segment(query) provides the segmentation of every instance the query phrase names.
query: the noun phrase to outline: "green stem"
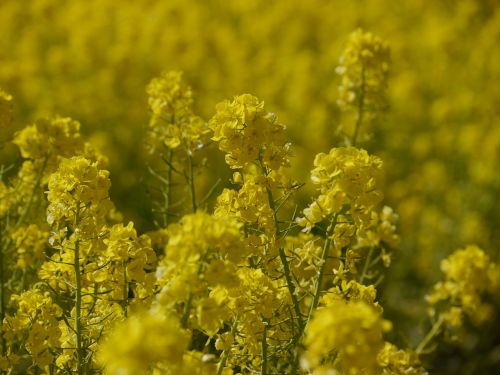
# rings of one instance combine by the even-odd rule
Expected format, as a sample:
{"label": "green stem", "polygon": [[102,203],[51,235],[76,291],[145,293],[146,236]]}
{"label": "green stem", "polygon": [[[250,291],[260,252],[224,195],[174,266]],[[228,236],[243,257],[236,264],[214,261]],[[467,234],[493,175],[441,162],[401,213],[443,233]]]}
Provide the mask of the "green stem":
{"label": "green stem", "polygon": [[[187,178],[190,189],[192,208],[193,213],[195,213],[197,209],[196,200],[194,181],[194,172],[192,155],[188,153],[188,173]],[[190,291],[186,302],[184,308],[183,315],[181,319],[181,325],[183,328],[187,328],[193,296],[191,291]],[[201,270],[202,263],[200,263],[200,268],[198,271],[198,275]]]}
{"label": "green stem", "polygon": [[[298,325],[298,332],[294,335],[297,342],[301,339],[304,328],[304,324],[302,318],[302,314],[300,310],[300,305],[295,292],[296,289],[291,276],[291,272],[287,258],[283,248],[279,247],[279,256],[282,264],[287,286],[292,302]],[[271,190],[266,185],[266,190],[268,199],[268,203],[273,213],[273,217],[275,225],[275,233],[277,240],[279,236],[279,226],[275,204],[273,195]],[[298,363],[298,351],[296,351],[293,358],[291,375],[295,374]],[[268,174],[266,169],[261,160],[259,160],[262,171],[265,177]]]}
{"label": "green stem", "polygon": [[291,273],[287,259],[283,248],[279,248],[279,253],[280,259],[284,269],[284,273],[287,284],[287,287],[292,300],[294,311],[297,317],[297,320],[299,332],[299,336],[303,329],[302,312],[301,314],[299,302],[295,293],[295,286],[291,278]]}
{"label": "green stem", "polygon": [[441,315],[440,315],[438,319],[433,325],[431,329],[423,339],[420,343],[415,350],[416,354],[421,354],[425,349],[430,342],[438,335],[439,335],[441,327],[443,323],[443,319]]}
{"label": "green stem", "polygon": [[80,254],[80,241],[78,237],[78,226],[80,218],[80,202],[77,202],[77,207],[75,215],[75,233],[74,262],[75,284],[76,291],[75,296],[75,323],[76,341],[77,363],[77,374],[83,374],[84,363],[84,356],[82,344],[82,335],[81,312],[82,294],[81,285]]}
{"label": "green stem", "polygon": [[322,283],[327,260],[329,253],[329,249],[332,241],[331,237],[333,230],[335,226],[336,218],[337,215],[333,215],[331,222],[327,229],[326,233],[326,237],[323,249],[321,258],[322,262],[320,268],[318,276],[317,281],[315,292],[313,296],[313,300],[311,304],[308,316],[307,323],[309,323],[312,317],[312,315],[318,304],[321,292]]}
{"label": "green stem", "polygon": [[362,284],[368,273],[368,271],[370,267],[371,259],[373,255],[374,249],[375,248],[371,247],[368,254],[366,259],[365,262],[362,273],[359,280],[359,283]]}
{"label": "green stem", "polygon": [[193,159],[191,154],[188,154],[188,182],[190,189],[192,208],[193,213],[195,213],[197,209],[195,190],[194,181],[194,172]]}
{"label": "green stem", "polygon": [[192,301],[193,296],[191,290],[188,295],[187,299],[184,306],[183,314],[181,320],[181,325],[183,329],[187,328],[188,324]]}
{"label": "green stem", "polygon": [[165,229],[168,224],[170,205],[170,196],[171,188],[172,174],[172,170],[171,166],[173,158],[173,151],[169,148],[167,152],[167,173],[166,182],[164,188],[164,211],[163,222]]}
{"label": "green stem", "polygon": [[[287,285],[297,319],[299,327],[299,338],[303,328],[302,314],[300,310],[300,306],[296,295],[295,294],[295,286],[292,280],[291,273],[287,258],[283,248],[280,248],[279,251],[280,260],[282,264]],[[279,235],[279,231],[277,215],[275,207],[273,195],[270,189],[266,187],[269,205],[273,212],[273,216],[275,224],[276,235],[277,239]]]}
{"label": "green stem", "polygon": [[354,148],[355,148],[358,135],[359,129],[362,124],[364,115],[364,107],[365,85],[365,70],[363,66],[361,69],[361,83],[358,104],[358,112],[353,135],[351,143]]}

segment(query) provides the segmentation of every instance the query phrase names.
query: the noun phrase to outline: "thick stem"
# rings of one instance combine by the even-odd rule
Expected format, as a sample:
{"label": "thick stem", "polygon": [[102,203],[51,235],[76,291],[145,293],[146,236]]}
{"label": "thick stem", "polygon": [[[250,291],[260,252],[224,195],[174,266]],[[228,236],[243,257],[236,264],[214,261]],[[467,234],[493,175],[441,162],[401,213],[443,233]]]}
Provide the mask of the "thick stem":
{"label": "thick stem", "polygon": [[193,213],[195,213],[197,209],[195,190],[194,179],[194,172],[193,159],[191,154],[188,154],[188,182],[190,189],[191,200],[192,208]]}
{"label": "thick stem", "polygon": [[287,287],[292,300],[294,311],[297,317],[298,328],[299,332],[299,337],[303,329],[302,312],[301,314],[299,302],[295,293],[295,285],[294,285],[291,277],[291,273],[287,259],[283,248],[279,248],[279,253],[280,259],[283,266],[285,278],[287,283]]}
{"label": "thick stem", "polygon": [[[290,267],[283,248],[279,248],[279,255],[288,289],[293,306],[294,312],[296,316],[298,326],[298,330],[294,335],[294,339],[298,342],[302,336],[304,328],[302,313],[300,310],[300,305],[295,292],[295,286],[293,282]],[[275,233],[277,240],[280,234],[276,208],[272,192],[266,185],[266,189],[269,205],[273,213],[273,217],[275,225]],[[292,368],[291,375],[295,374],[298,363],[298,351],[296,351],[292,362]],[[264,176],[267,176],[267,172],[261,160],[260,162],[261,168]]]}
{"label": "thick stem", "polygon": [[167,172],[166,181],[163,192],[164,198],[164,208],[163,223],[165,229],[168,224],[170,205],[170,198],[172,179],[172,170],[171,166],[173,158],[173,151],[169,148],[167,152]]}
{"label": "thick stem", "polygon": [[311,304],[308,316],[307,323],[309,323],[312,317],[312,315],[317,306],[319,301],[326,263],[329,253],[330,246],[332,241],[331,237],[333,230],[335,226],[336,219],[336,215],[333,215],[331,222],[327,229],[326,233],[326,237],[322,253],[321,259],[322,263],[321,262],[320,270],[318,275],[316,287],[315,292],[313,296],[313,300]]}
{"label": "thick stem", "polygon": [[443,323],[443,319],[441,315],[440,315],[438,319],[433,325],[431,329],[423,339],[420,343],[415,350],[416,354],[420,354],[423,353],[428,344],[440,333],[441,327]]}
{"label": "thick stem", "polygon": [[74,262],[75,284],[76,291],[75,292],[75,325],[76,341],[77,363],[77,372],[79,375],[84,373],[84,357],[82,341],[81,307],[82,299],[81,281],[80,256],[80,241],[78,237],[78,228],[80,217],[80,202],[78,202],[75,217],[75,229]]}
{"label": "thick stem", "polygon": [[183,329],[187,328],[188,324],[192,301],[193,296],[191,290],[188,295],[187,299],[184,306],[183,314],[181,320],[181,325]]}
{"label": "thick stem", "polygon": [[[191,201],[192,205],[192,210],[194,214],[197,210],[196,199],[194,181],[194,171],[192,155],[188,153],[188,170],[187,181],[190,188]],[[191,291],[190,291],[186,302],[184,308],[183,315],[181,319],[181,325],[183,328],[187,328],[193,296]],[[198,274],[200,273],[202,265],[200,262],[200,268]]]}
{"label": "thick stem", "polygon": [[367,277],[369,268],[370,268],[371,259],[372,257],[374,252],[374,248],[372,247],[371,247],[368,254],[363,268],[362,273],[359,279],[359,283],[362,284],[363,284],[364,279]]}

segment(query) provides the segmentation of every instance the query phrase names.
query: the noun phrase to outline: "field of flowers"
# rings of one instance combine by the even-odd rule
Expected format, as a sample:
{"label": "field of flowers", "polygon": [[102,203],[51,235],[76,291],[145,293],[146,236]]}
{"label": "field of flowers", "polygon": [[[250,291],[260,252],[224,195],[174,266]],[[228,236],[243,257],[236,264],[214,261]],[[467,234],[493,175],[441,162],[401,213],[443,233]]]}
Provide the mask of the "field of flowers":
{"label": "field of flowers", "polygon": [[500,5],[497,0],[306,0],[121,0],[0,0],[0,374],[193,374],[400,375],[447,374],[497,374],[500,370],[500,23]]}

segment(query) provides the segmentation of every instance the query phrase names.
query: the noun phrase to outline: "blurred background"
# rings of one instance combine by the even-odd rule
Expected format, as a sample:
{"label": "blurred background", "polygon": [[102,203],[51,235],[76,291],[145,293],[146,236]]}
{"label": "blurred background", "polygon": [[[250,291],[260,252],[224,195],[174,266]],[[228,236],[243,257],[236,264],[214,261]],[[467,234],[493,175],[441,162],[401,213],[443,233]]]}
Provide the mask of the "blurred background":
{"label": "blurred background", "polygon": [[[147,156],[142,147],[149,117],[145,87],[152,78],[169,69],[183,70],[185,80],[194,88],[196,112],[207,120],[213,115],[215,103],[238,94],[251,93],[265,101],[267,109],[276,113],[282,123],[286,124],[294,147],[293,177],[308,182],[313,156],[341,143],[338,129],[346,124],[336,104],[340,79],[334,70],[350,33],[359,26],[387,40],[391,48],[392,60],[388,94],[389,110],[380,116],[360,145],[385,161],[384,201],[400,215],[401,247],[381,288],[381,300],[387,315],[406,336],[393,339],[410,346],[427,320],[423,296],[440,277],[439,261],[455,249],[470,243],[478,244],[497,262],[500,237],[500,3],[496,0],[411,0],[394,2],[389,0],[298,0],[276,1],[252,0],[120,0],[0,0],[0,86],[14,97],[16,122],[19,127],[32,123],[36,118],[57,114],[80,120],[85,137],[109,158],[112,181],[112,198],[127,220],[134,220],[141,231],[152,230],[148,187]],[[461,344],[442,348],[432,365],[435,373],[487,373],[500,364],[499,324],[492,323],[481,336],[481,329],[472,327]]]}

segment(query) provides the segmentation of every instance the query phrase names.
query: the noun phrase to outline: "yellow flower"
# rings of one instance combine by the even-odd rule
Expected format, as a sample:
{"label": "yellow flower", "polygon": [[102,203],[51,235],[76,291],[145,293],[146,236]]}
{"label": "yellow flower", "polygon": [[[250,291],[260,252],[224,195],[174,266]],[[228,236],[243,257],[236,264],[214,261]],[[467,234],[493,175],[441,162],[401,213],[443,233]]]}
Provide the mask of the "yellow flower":
{"label": "yellow flower", "polygon": [[35,224],[31,224],[25,227],[21,227],[12,233],[12,238],[15,243],[18,256],[17,266],[23,269],[34,265],[34,260],[41,261],[45,260],[44,250],[48,243],[49,233],[43,230]]}
{"label": "yellow flower", "polygon": [[[303,212],[304,216],[297,219],[298,224],[305,227],[306,232],[311,230],[313,226],[328,217],[339,212],[347,205],[354,222],[358,228],[371,224],[372,210],[381,202],[383,195],[377,185],[382,173],[382,161],[378,157],[370,155],[364,150],[353,147],[332,148],[328,154],[321,153],[315,156],[314,168],[311,172],[311,179],[321,193]],[[345,237],[342,241],[346,241]]]}
{"label": "yellow flower", "polygon": [[26,127],[16,134],[13,142],[18,146],[23,157],[35,161],[40,169],[44,163],[47,174],[51,173],[57,169],[58,163],[60,157],[70,157],[83,154],[85,150],[85,146],[80,134],[80,123],[69,118],[57,117],[52,118],[47,118],[36,121],[35,124]]}
{"label": "yellow flower", "polygon": [[[460,324],[462,320],[461,315],[459,310],[468,315],[475,321],[479,323],[490,318],[490,309],[488,305],[482,302],[483,295],[487,292],[494,292],[497,287],[496,265],[492,262],[487,254],[476,246],[470,245],[462,249],[457,250],[441,262],[441,269],[445,276],[445,280],[436,284],[433,293],[427,296],[427,300],[432,306],[436,305],[441,301],[448,301],[449,306],[442,313],[443,319],[452,326],[456,326]],[[435,313],[433,308],[430,313]]]}
{"label": "yellow flower", "polygon": [[394,345],[386,341],[383,348],[378,355],[378,362],[382,370],[382,374],[391,375],[424,375],[428,373],[421,367],[421,364],[417,354],[411,351],[405,351],[398,348]]}
{"label": "yellow flower", "polygon": [[62,160],[57,171],[51,175],[49,180],[47,197],[49,204],[47,211],[47,222],[50,224],[66,222],[73,225],[77,211],[79,212],[79,226],[81,231],[84,227],[93,227],[98,226],[102,222],[112,206],[109,198],[108,191],[110,187],[109,174],[107,171],[98,169],[98,165],[81,156]]}
{"label": "yellow flower", "polygon": [[336,70],[342,77],[342,81],[339,87],[340,99],[339,97],[338,104],[345,109],[356,105],[355,100],[364,100],[363,106],[372,111],[384,107],[385,103],[385,91],[387,86],[387,82],[389,67],[390,51],[387,43],[371,33],[358,29],[351,34],[349,41],[340,59],[340,63]]}
{"label": "yellow flower", "polygon": [[181,365],[183,354],[188,344],[189,336],[179,326],[175,319],[161,314],[142,313],[132,316],[120,323],[109,334],[107,338],[100,346],[98,354],[99,361],[105,368],[105,374],[121,374],[125,375],[146,374],[148,370],[155,367],[160,363],[164,363],[168,367]]}
{"label": "yellow flower", "polygon": [[14,343],[16,338],[22,339],[24,343],[24,347],[31,356],[35,364],[41,367],[45,366],[52,362],[53,357],[49,349],[54,350],[59,347],[59,340],[61,336],[58,319],[62,316],[62,310],[52,299],[48,294],[36,289],[31,289],[19,295],[12,296],[12,300],[17,306],[17,310],[14,315],[6,317],[2,328],[5,334],[5,338]]}
{"label": "yellow flower", "polygon": [[277,122],[276,116],[272,113],[266,112],[264,108],[264,102],[249,94],[237,96],[231,101],[227,100],[216,105],[216,113],[209,122],[209,126],[214,132],[213,140],[219,142],[219,150],[226,152],[226,162],[232,168],[241,168],[251,162],[259,159],[262,152],[262,163],[270,169],[275,170],[288,165],[288,151],[289,145],[286,140],[285,133],[285,126]]}
{"label": "yellow flower", "polygon": [[349,302],[338,300],[332,302],[329,306],[317,310],[306,331],[305,343],[306,349],[304,360],[305,367],[312,369],[321,368],[335,369],[347,374],[380,374],[380,368],[377,362],[377,356],[383,345],[382,333],[390,328],[390,323],[382,319],[379,311],[363,301]]}
{"label": "yellow flower", "polygon": [[203,137],[209,130],[205,122],[199,117],[194,115],[192,111],[193,99],[192,89],[183,81],[181,72],[175,71],[171,71],[162,74],[161,76],[152,80],[147,88],[149,106],[152,112],[148,133],[148,139],[150,151],[154,152],[157,147],[162,144],[173,150],[182,145],[192,152],[202,146],[204,141]]}

